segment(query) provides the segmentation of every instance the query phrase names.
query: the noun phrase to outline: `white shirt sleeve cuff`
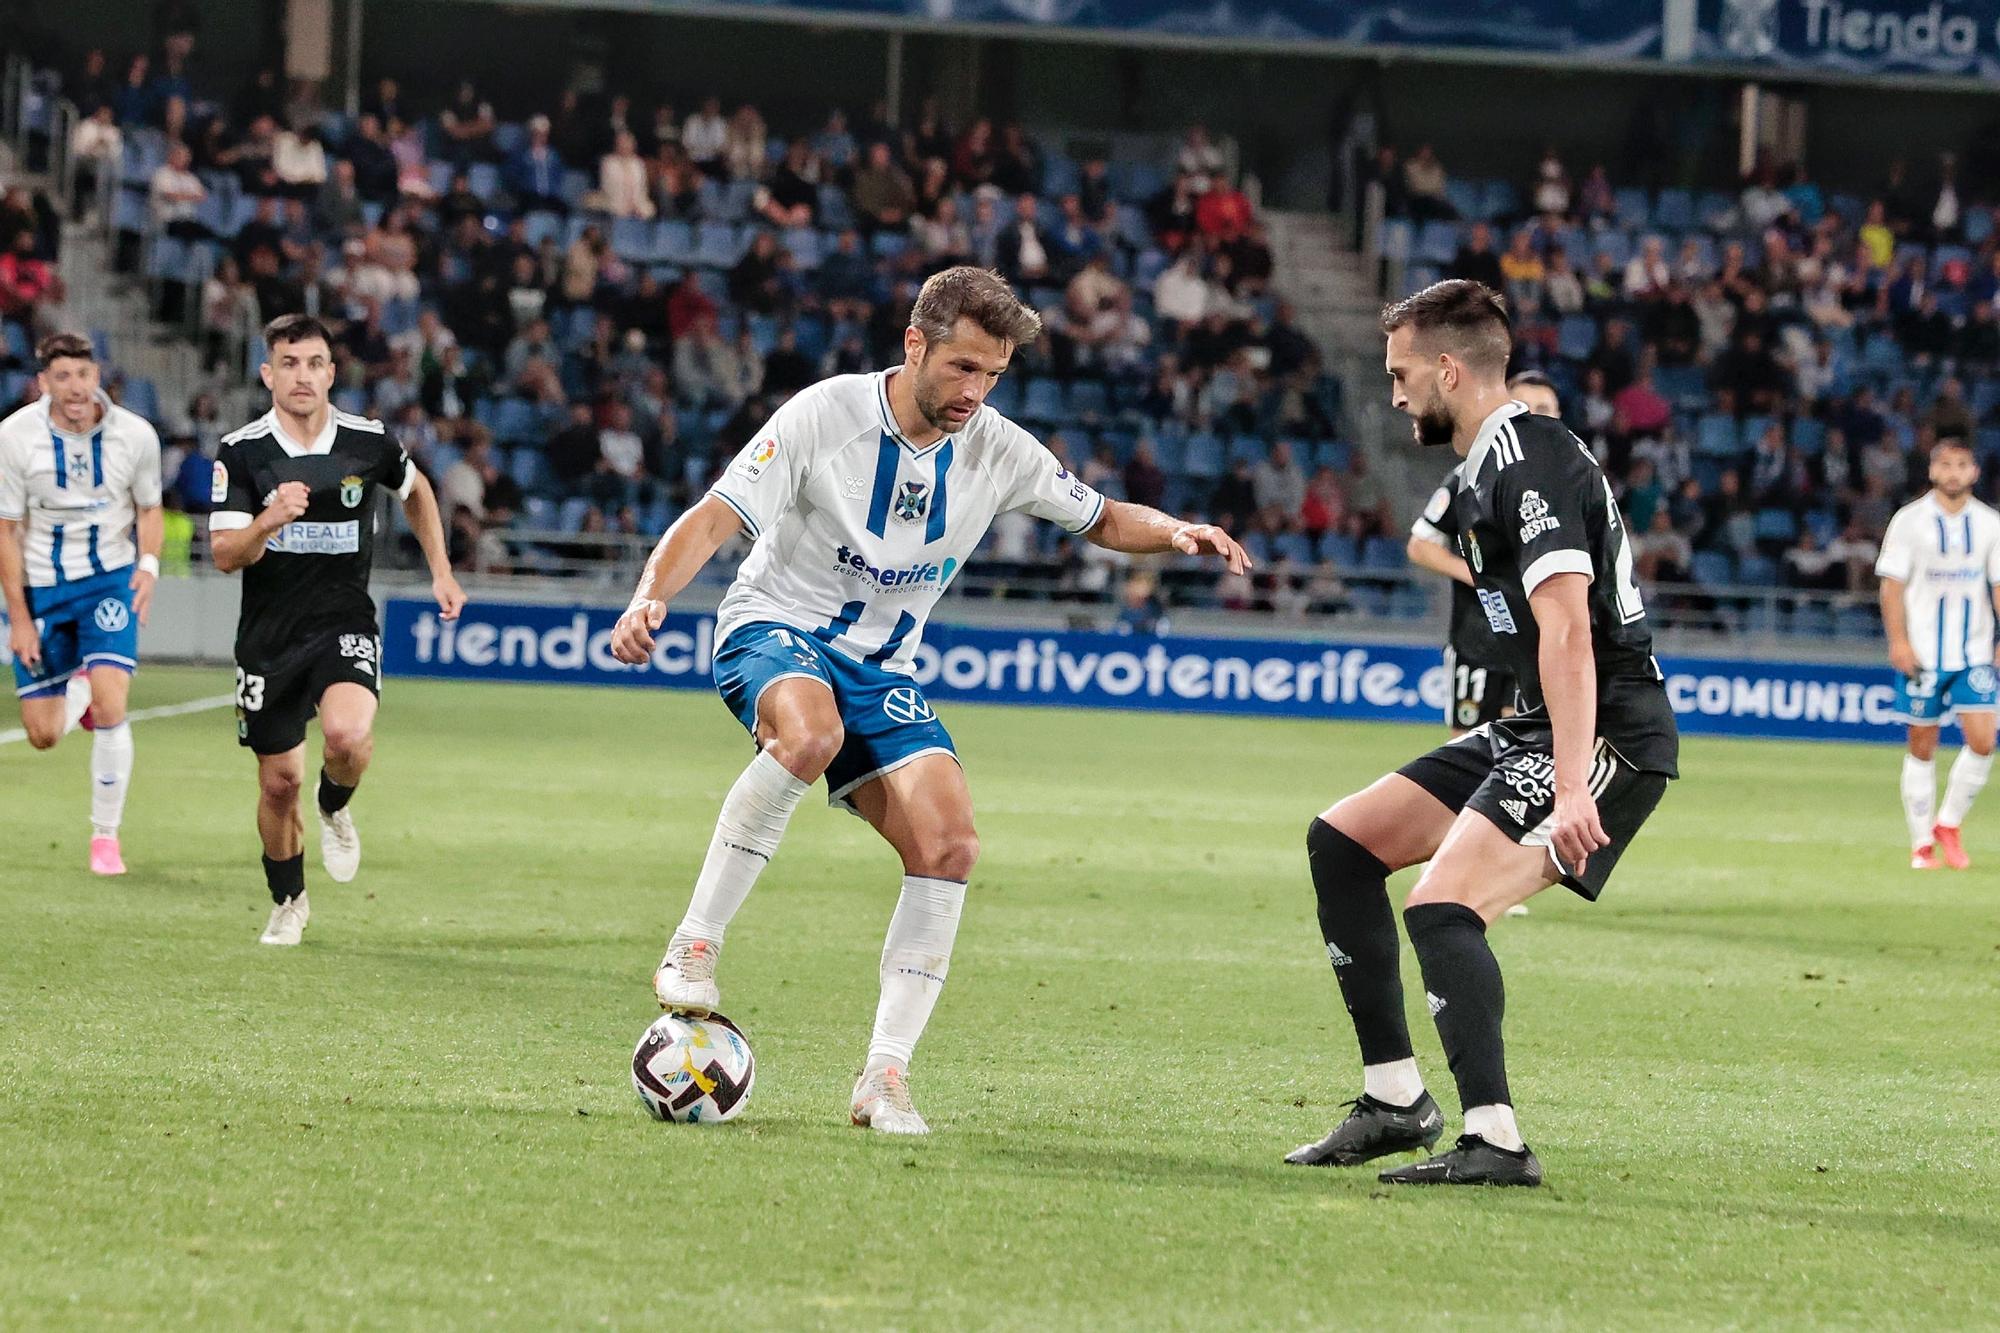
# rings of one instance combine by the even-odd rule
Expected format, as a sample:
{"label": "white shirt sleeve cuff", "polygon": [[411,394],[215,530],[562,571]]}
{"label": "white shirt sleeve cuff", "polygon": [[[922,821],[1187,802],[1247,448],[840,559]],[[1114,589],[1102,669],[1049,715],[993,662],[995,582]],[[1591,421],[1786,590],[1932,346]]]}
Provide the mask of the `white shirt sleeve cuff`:
{"label": "white shirt sleeve cuff", "polygon": [[208,530],[211,535],[218,532],[233,531],[248,528],[254,520],[251,514],[239,511],[215,511],[209,515]]}
{"label": "white shirt sleeve cuff", "polygon": [[1591,557],[1585,552],[1569,548],[1550,552],[1538,558],[1527,567],[1522,578],[1524,592],[1531,596],[1540,585],[1555,574],[1578,573],[1590,580],[1594,574]]}
{"label": "white shirt sleeve cuff", "polygon": [[1417,539],[1449,550],[1452,544],[1443,532],[1427,519],[1420,517],[1412,524],[1410,535]]}
{"label": "white shirt sleeve cuff", "polygon": [[1874,571],[1877,577],[1891,579],[1901,582],[1909,582],[1910,570],[1908,563],[1902,559],[1885,557],[1877,562]]}
{"label": "white shirt sleeve cuff", "polygon": [[412,461],[405,460],[405,474],[401,484],[397,490],[398,499],[406,502],[414,488],[420,472]]}

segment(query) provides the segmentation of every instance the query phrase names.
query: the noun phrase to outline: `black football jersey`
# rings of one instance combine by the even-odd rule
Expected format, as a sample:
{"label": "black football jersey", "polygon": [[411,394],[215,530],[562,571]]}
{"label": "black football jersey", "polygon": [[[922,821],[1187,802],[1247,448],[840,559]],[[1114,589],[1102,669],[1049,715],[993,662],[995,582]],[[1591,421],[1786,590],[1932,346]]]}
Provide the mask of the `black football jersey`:
{"label": "black football jersey", "polygon": [[302,449],[282,433],[272,412],[225,437],[214,465],[212,531],[245,527],[266,507],[280,483],[299,481],[310,487],[309,509],[269,539],[264,557],[245,569],[235,654],[240,665],[252,670],[276,670],[325,631],[355,631],[375,623],[376,609],[368,591],[379,497],[385,491],[405,497],[417,474],[406,454],[378,421],[336,411],[310,449]]}
{"label": "black football jersey", "polygon": [[1633,551],[1607,479],[1586,447],[1556,419],[1534,415],[1512,402],[1488,417],[1462,465],[1453,507],[1461,551],[1474,574],[1476,601],[1496,644],[1499,662],[1515,671],[1525,713],[1544,711],[1539,669],[1539,633],[1528,595],[1546,579],[1558,573],[1580,573],[1589,578],[1588,601],[1598,694],[1597,731],[1636,768],[1672,775],[1677,773],[1677,729],[1653,650],[1645,609],[1633,573]]}
{"label": "black football jersey", "polygon": [[[1474,666],[1499,666],[1502,660],[1495,637],[1473,588],[1452,578],[1448,644],[1459,662]],[[1412,529],[1412,536],[1458,553],[1460,548],[1454,502],[1460,473],[1454,468],[1434,492]]]}

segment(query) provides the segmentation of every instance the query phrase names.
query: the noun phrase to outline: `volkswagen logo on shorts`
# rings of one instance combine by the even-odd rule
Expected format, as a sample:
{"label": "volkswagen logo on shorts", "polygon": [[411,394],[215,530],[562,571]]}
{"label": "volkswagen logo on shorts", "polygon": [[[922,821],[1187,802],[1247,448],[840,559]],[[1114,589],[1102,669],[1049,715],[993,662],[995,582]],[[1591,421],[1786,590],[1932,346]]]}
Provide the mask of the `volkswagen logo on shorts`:
{"label": "volkswagen logo on shorts", "polygon": [[100,601],[93,613],[94,622],[101,631],[113,633],[124,630],[129,624],[129,611],[125,604],[114,598],[107,598]]}
{"label": "volkswagen logo on shorts", "polygon": [[882,711],[893,721],[905,724],[926,722],[934,719],[935,715],[921,694],[914,688],[901,687],[890,690],[884,702]]}

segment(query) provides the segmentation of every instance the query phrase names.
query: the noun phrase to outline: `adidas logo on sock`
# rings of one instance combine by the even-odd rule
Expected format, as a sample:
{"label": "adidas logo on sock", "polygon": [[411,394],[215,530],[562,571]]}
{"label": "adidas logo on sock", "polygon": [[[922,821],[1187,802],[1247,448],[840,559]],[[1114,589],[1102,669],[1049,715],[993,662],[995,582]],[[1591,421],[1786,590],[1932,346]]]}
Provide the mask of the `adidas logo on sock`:
{"label": "adidas logo on sock", "polygon": [[1335,967],[1339,967],[1351,964],[1354,960],[1347,954],[1334,942],[1329,940],[1326,944],[1326,949],[1330,964]]}
{"label": "adidas logo on sock", "polygon": [[1425,997],[1427,1006],[1431,1016],[1436,1017],[1446,1006],[1447,1002],[1442,998],[1426,990]]}

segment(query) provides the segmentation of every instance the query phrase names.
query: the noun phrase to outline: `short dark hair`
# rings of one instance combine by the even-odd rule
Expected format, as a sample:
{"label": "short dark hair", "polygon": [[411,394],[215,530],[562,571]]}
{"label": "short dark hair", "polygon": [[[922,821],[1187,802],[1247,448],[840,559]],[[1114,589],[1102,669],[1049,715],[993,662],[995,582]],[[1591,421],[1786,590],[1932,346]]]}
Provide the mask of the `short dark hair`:
{"label": "short dark hair", "polygon": [[86,336],[71,332],[60,332],[44,337],[36,347],[36,357],[40,370],[47,371],[55,360],[75,358],[95,363],[95,350],[92,341]]}
{"label": "short dark hair", "polygon": [[281,344],[290,344],[318,339],[325,343],[331,353],[333,346],[333,339],[326,325],[314,315],[295,313],[280,316],[270,321],[263,330],[263,340],[268,348],[274,349]]}
{"label": "short dark hair", "polygon": [[1948,433],[1940,433],[1933,442],[1931,450],[1947,447],[1962,449],[1968,452],[1976,452],[1972,440],[1960,431],[1954,430]]}
{"label": "short dark hair", "polygon": [[1539,370],[1530,369],[1519,372],[1508,379],[1508,388],[1515,389],[1526,387],[1537,387],[1546,388],[1554,392],[1556,387],[1548,375]]}
{"label": "short dark hair", "polygon": [[1468,279],[1449,279],[1432,285],[1382,309],[1381,328],[1386,335],[1406,326],[1413,328],[1419,337],[1440,339],[1450,351],[1472,365],[1503,373],[1511,352],[1511,320],[1503,297],[1485,285]]}
{"label": "short dark hair", "polygon": [[914,303],[909,322],[931,343],[948,342],[961,318],[969,318],[990,335],[1017,347],[1035,342],[1042,332],[1041,316],[1022,302],[997,272],[972,266],[957,266],[937,272],[924,282]]}

